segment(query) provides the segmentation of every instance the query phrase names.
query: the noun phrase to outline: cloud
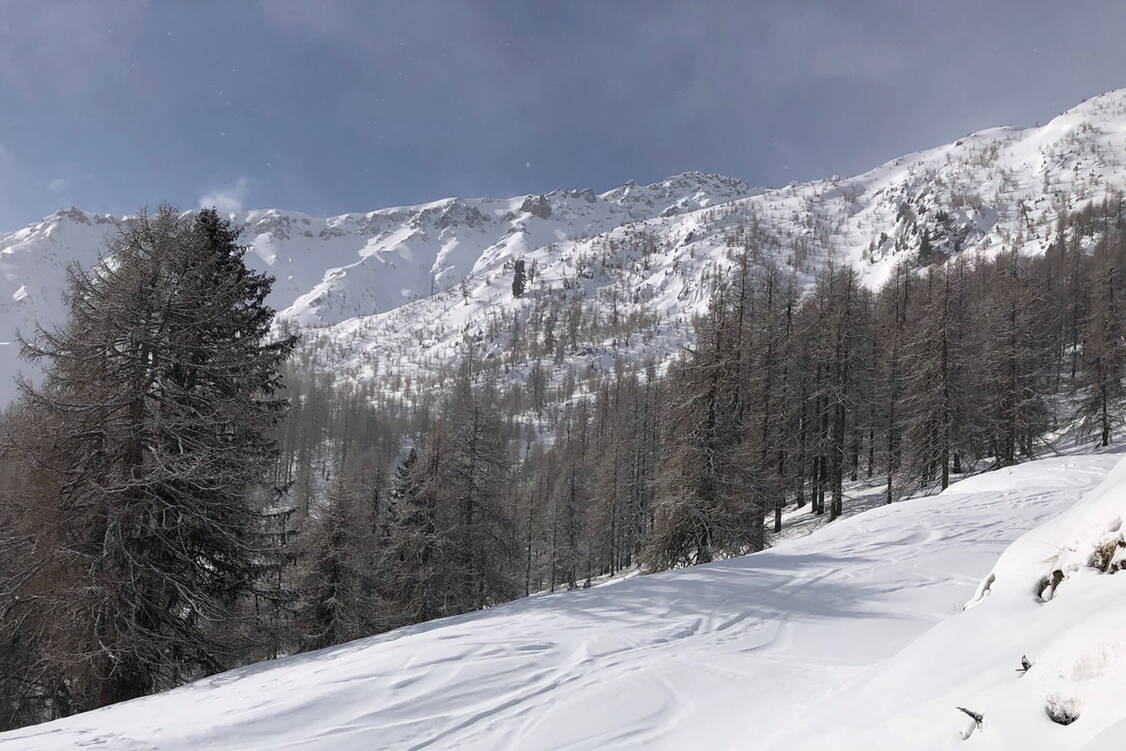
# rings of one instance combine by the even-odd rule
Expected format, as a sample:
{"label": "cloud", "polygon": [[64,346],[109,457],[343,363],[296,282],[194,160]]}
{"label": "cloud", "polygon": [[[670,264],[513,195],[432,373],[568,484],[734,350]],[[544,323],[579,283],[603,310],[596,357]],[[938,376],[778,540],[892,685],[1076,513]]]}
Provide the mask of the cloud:
{"label": "cloud", "polygon": [[47,186],[48,190],[54,193],[59,193],[65,190],[68,186],[68,181],[66,178],[58,177],[48,181]]}
{"label": "cloud", "polygon": [[211,189],[199,198],[198,204],[200,208],[214,208],[221,212],[227,213],[241,211],[249,193],[249,180],[244,176],[239,178],[233,185]]}

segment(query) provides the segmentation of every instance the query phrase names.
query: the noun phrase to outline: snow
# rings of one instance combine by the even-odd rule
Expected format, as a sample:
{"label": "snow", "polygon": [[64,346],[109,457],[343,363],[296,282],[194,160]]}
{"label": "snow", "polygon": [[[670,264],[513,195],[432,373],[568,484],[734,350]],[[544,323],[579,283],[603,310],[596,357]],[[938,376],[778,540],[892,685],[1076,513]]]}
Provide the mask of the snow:
{"label": "snow", "polygon": [[[1086,481],[1075,476],[1085,466],[1106,465],[1117,456],[1057,458],[984,475],[956,485],[938,498],[1030,497],[1035,492],[1059,493],[1073,503],[1021,537],[1005,551],[961,614],[943,621],[873,672],[840,686],[826,701],[820,719],[834,736],[849,739],[839,748],[892,748],[896,738],[903,748],[924,750],[962,748],[1056,750],[1083,748],[1085,743],[1126,716],[1126,630],[1126,577],[1098,574],[1086,565],[1093,546],[1126,511],[1126,460],[1120,460],[1099,486],[1086,494],[1079,492]],[[1048,603],[1037,596],[1041,580],[1059,566],[1071,572]],[[983,728],[970,736],[974,745],[963,746],[961,735],[972,722],[951,712],[954,706],[965,706],[984,715]],[[1054,724],[1046,715],[1049,702],[1078,708],[1080,718],[1068,726]],[[802,733],[799,743],[815,745],[830,736]],[[1016,671],[1024,654],[1034,665],[1025,675]],[[1110,733],[1123,748],[1126,727]],[[877,717],[863,707],[878,707]]]}
{"label": "snow", "polygon": [[1081,751],[1120,751],[1126,744],[1126,720],[1123,720],[1099,734],[1096,738],[1086,745],[1082,747]]}
{"label": "snow", "polygon": [[[1088,548],[1103,541],[1116,519],[1126,513],[1126,459],[1104,454],[1056,457],[965,480],[939,495],[871,509],[755,555],[584,590],[537,596],[479,613],[428,623],[317,652],[232,671],[159,695],[0,736],[0,749],[195,749],[199,748],[276,749],[712,749],[918,751],[929,749],[1108,750],[1126,743],[1126,631],[1126,577],[1096,573],[1086,566]],[[1080,718],[1067,727],[1051,723],[1044,710],[1050,696],[1079,707]],[[1036,596],[1038,582],[1056,566],[1068,573],[1047,603]],[[972,722],[956,706],[984,714],[983,726],[962,740]],[[1026,675],[1015,671],[1023,653],[1034,663]]]}

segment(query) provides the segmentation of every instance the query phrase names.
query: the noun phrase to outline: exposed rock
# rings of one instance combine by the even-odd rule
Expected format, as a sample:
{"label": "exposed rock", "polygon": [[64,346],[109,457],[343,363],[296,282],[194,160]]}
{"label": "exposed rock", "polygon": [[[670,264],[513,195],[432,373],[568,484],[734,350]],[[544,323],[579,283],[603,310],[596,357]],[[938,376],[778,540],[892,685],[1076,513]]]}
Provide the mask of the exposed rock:
{"label": "exposed rock", "polygon": [[542,219],[546,219],[550,217],[552,213],[551,206],[545,195],[536,196],[527,196],[520,207],[521,211],[528,212]]}

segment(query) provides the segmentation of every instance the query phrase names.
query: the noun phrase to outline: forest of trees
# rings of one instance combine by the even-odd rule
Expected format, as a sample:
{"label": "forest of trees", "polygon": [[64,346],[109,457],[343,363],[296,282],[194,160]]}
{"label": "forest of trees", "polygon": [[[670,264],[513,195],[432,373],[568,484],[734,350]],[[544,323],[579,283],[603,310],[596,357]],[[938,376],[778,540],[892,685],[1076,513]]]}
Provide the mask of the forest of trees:
{"label": "forest of trees", "polygon": [[[46,382],[28,386],[3,420],[0,465],[0,728],[61,716],[162,689],[247,662],[330,645],[425,620],[477,610],[532,593],[589,586],[595,578],[634,568],[660,570],[763,549],[782,528],[787,508],[834,519],[847,512],[849,489],[879,487],[886,502],[942,489],[958,477],[1050,453],[1061,440],[1089,441],[1102,447],[1120,439],[1126,405],[1121,272],[1126,256],[1126,215],[1116,198],[1062,218],[1054,241],[1042,256],[954,257],[892,268],[878,291],[863,287],[851,266],[825,264],[811,288],[749,240],[715,276],[708,314],[696,322],[694,342],[670,364],[616,360],[610,368],[549,369],[580,349],[579,332],[596,325],[630,336],[623,321],[584,321],[582,306],[547,311],[518,343],[535,358],[524,379],[513,379],[469,342],[446,387],[407,400],[376,382],[337,378],[318,363],[316,349],[279,334],[263,301],[271,282],[245,269],[233,229],[210,211],[184,217],[168,209],[125,225],[110,249],[115,262],[72,275],[69,324],[25,343],[26,354],[46,365]],[[512,293],[526,293],[521,266]]]}

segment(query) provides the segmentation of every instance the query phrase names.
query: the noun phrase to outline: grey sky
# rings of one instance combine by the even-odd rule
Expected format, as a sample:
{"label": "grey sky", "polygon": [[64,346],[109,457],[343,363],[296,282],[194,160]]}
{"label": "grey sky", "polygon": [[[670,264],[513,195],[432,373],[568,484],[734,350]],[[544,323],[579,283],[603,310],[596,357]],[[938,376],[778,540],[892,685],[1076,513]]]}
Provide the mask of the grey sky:
{"label": "grey sky", "polygon": [[291,208],[324,215],[423,201],[449,195],[509,195],[565,187],[605,189],[631,178],[644,183],[689,169],[719,172],[767,185],[863,170],[886,159],[993,125],[1041,122],[1088,96],[1126,85],[1126,3],[1090,0],[751,2],[646,0],[317,2],[266,1],[67,2],[0,0],[0,229],[15,229],[64,205],[118,213],[165,201],[193,208],[203,199],[227,206]]}

